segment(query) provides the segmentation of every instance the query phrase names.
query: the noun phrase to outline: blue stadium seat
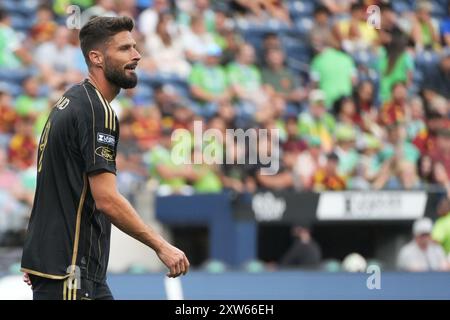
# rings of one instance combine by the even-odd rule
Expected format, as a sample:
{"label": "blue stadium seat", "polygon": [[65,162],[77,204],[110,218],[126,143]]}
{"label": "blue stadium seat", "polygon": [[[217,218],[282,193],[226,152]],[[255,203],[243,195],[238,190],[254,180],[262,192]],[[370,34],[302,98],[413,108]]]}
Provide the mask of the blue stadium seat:
{"label": "blue stadium seat", "polygon": [[152,87],[147,85],[143,85],[139,84],[136,88],[136,99],[140,101],[151,101],[153,98],[153,91]]}
{"label": "blue stadium seat", "polygon": [[315,8],[315,6],[314,2],[310,2],[300,1],[296,0],[298,1],[291,1],[287,3],[287,7],[289,11],[292,18],[292,19],[296,20],[297,18],[304,17],[312,16]]}
{"label": "blue stadium seat", "polygon": [[395,0],[397,1],[392,1],[392,6],[395,12],[400,13],[398,14],[402,13],[415,10],[414,9],[414,7],[412,3],[407,1],[408,0]]}
{"label": "blue stadium seat", "polygon": [[10,14],[12,28],[18,31],[28,31],[32,26],[35,20],[27,18],[25,15],[21,14]]}
{"label": "blue stadium seat", "polygon": [[29,69],[12,69],[0,68],[0,81],[10,82],[19,85],[21,85],[22,81],[27,77],[32,75],[32,71]]}
{"label": "blue stadium seat", "polygon": [[433,66],[439,61],[439,55],[435,52],[429,51],[426,51],[419,53],[416,55],[414,63],[415,63],[416,68],[422,71],[423,71],[428,68],[428,67]]}
{"label": "blue stadium seat", "polygon": [[0,81],[0,91],[4,91],[8,93],[15,98],[16,97],[20,95],[23,91],[22,86],[18,85],[15,83],[10,82]]}
{"label": "blue stadium seat", "polygon": [[298,32],[304,35],[310,34],[309,33],[314,23],[312,18],[304,17],[296,20],[295,21],[295,27]]}

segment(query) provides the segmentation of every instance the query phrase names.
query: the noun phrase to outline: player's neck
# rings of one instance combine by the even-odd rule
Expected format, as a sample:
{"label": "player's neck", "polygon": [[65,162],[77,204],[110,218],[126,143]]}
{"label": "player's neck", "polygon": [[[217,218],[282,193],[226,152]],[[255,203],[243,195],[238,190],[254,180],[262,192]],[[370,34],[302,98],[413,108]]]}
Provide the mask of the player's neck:
{"label": "player's neck", "polygon": [[103,96],[109,103],[116,97],[120,90],[120,88],[112,84],[108,81],[106,79],[103,74],[101,74],[94,72],[89,72],[88,78],[89,80]]}

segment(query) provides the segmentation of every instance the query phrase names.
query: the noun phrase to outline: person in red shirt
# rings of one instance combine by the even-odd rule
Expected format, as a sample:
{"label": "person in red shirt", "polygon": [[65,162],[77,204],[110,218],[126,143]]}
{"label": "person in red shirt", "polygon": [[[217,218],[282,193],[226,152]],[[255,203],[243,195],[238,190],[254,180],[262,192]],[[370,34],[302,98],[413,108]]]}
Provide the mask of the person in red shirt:
{"label": "person in red shirt", "polygon": [[337,173],[337,169],[339,160],[338,156],[334,153],[330,153],[327,157],[327,163],[325,167],[321,168],[315,173],[314,178],[314,191],[332,190],[336,191],[341,190],[346,190],[346,180]]}
{"label": "person in red shirt", "polygon": [[407,93],[406,84],[402,82],[398,82],[392,86],[392,98],[384,104],[381,110],[380,118],[380,122],[384,125],[391,125],[395,123],[402,122],[406,121]]}
{"label": "person in red shirt", "polygon": [[34,163],[35,159],[35,152],[37,147],[37,143],[33,132],[34,118],[26,116],[21,118],[16,125],[16,132],[11,139],[8,150],[8,159],[12,166],[18,169],[27,169]]}

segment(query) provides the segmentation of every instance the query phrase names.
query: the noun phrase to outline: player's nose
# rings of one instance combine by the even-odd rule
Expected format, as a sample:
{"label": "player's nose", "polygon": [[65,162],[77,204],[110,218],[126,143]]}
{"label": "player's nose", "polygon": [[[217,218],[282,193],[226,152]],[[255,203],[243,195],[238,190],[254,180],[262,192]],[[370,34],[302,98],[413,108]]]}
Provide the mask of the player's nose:
{"label": "player's nose", "polygon": [[140,55],[139,51],[136,50],[136,48],[133,48],[133,51],[132,60],[137,62],[138,61],[141,59],[141,55]]}

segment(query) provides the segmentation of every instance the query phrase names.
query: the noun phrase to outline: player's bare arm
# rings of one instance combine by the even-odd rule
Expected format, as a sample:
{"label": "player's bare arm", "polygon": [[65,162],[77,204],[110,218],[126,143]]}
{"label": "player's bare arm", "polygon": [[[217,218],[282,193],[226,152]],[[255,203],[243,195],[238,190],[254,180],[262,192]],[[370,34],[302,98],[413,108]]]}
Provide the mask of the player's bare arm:
{"label": "player's bare arm", "polygon": [[182,274],[187,274],[189,267],[189,262],[184,253],[180,250],[170,244],[157,233],[145,224],[130,204],[118,191],[116,185],[116,176],[111,173],[102,173],[88,177],[92,194],[96,204],[96,207],[106,215],[114,225],[126,233],[154,250],[160,259],[169,269],[168,277],[176,277]]}

